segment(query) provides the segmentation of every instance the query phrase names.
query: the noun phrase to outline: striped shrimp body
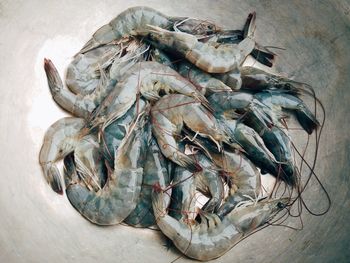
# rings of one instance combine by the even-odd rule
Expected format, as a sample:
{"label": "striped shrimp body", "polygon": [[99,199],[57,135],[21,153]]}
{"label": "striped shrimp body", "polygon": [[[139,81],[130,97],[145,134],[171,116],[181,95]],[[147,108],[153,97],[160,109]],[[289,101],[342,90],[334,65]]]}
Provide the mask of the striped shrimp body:
{"label": "striped shrimp body", "polygon": [[50,126],[50,127],[45,134],[44,140],[39,156],[39,162],[43,170],[45,178],[55,192],[62,194],[63,192],[63,188],[61,182],[61,177],[58,169],[56,165],[56,162],[64,158],[65,156],[74,151],[80,140],[84,135],[84,131],[83,129],[86,123],[83,119],[75,118],[71,117],[67,117],[59,120]]}
{"label": "striped shrimp body", "polygon": [[145,99],[153,101],[158,100],[161,92],[166,94],[173,93],[178,93],[186,95],[198,100],[209,107],[207,100],[191,83],[180,75],[174,70],[157,62],[140,62],[132,67],[128,73],[124,77],[117,85],[96,110],[92,118],[92,125],[96,126],[102,123],[102,131],[105,126],[124,115],[127,110],[132,106],[141,94]]}
{"label": "striped shrimp body", "polygon": [[141,191],[136,207],[123,222],[128,224],[140,227],[148,227],[156,224],[152,207],[152,201],[151,197],[153,185],[157,183],[161,188],[166,188],[170,182],[169,173],[167,169],[167,161],[161,153],[155,139],[153,138],[147,152],[144,168]]}
{"label": "striped shrimp body", "polygon": [[158,26],[162,28],[170,29],[173,25],[175,21],[179,20],[183,20],[185,18],[172,18],[167,16],[152,8],[143,6],[138,6],[127,9],[121,13],[107,24],[98,29],[93,35],[91,39],[86,43],[79,53],[84,53],[90,50],[98,47],[112,42],[120,39],[125,36],[133,34],[140,29],[144,29],[147,25],[151,25]]}
{"label": "striped shrimp body", "polygon": [[[120,223],[135,209],[141,189],[145,151],[148,146],[150,134],[148,122],[147,113],[144,111],[138,115],[129,132],[125,137],[115,154],[114,170],[109,172],[109,178],[103,188],[99,192],[90,191],[82,184],[74,181],[68,184],[66,188],[66,193],[69,200],[74,207],[87,219],[93,223],[100,225],[111,225]],[[73,175],[69,178],[75,178]]]}
{"label": "striped shrimp body", "polygon": [[150,26],[148,31],[150,39],[163,48],[168,49],[174,49],[192,63],[204,71],[210,73],[224,73],[230,71],[239,67],[250,53],[252,52],[255,46],[254,40],[248,37],[246,38],[238,44],[219,44],[210,42],[206,43],[199,42],[197,38],[193,35],[181,32],[173,32],[154,26]]}
{"label": "striped shrimp body", "polygon": [[224,254],[228,251],[245,236],[257,228],[265,224],[287,205],[289,199],[276,199],[260,202],[256,204],[243,207],[238,207],[228,214],[221,220],[216,214],[200,213],[201,217],[201,224],[189,225],[168,215],[164,199],[165,194],[161,191],[154,191],[152,197],[153,208],[158,226],[161,230],[174,244],[181,252],[187,256],[198,260],[205,261],[217,258]]}

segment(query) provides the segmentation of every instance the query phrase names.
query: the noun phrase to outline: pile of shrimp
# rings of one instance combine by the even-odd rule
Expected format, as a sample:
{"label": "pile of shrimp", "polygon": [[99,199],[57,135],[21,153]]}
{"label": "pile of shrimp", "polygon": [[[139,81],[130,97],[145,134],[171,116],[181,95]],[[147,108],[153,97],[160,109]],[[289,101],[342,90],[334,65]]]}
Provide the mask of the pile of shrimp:
{"label": "pile of shrimp", "polygon": [[[44,67],[52,97],[59,106],[73,116],[59,119],[46,132],[39,159],[46,180],[55,192],[66,195],[72,205],[83,217],[97,225],[114,225],[122,223],[137,227],[159,229],[183,255],[197,260],[206,261],[220,257],[243,239],[262,228],[285,220],[294,204],[301,210],[303,192],[316,164],[317,150],[312,164],[304,159],[305,152],[298,150],[292,140],[290,122],[299,123],[299,131],[310,135],[315,134],[317,146],[324,120],[320,123],[316,117],[316,112],[309,109],[302,99],[302,95],[313,98],[316,106],[321,104],[310,86],[269,70],[276,56],[271,50],[258,44],[254,38],[256,13],[249,14],[242,30],[226,30],[212,22],[188,17],[169,17],[149,7],[134,7],[126,10],[94,33],[92,37],[74,57],[67,69],[65,85],[51,60],[45,58]],[[304,165],[309,167],[309,173],[303,176],[301,167],[297,165],[297,154]],[[57,165],[61,159],[64,163],[63,177]],[[246,66],[247,59],[254,61],[253,66]],[[268,177],[273,186],[265,186]]]}

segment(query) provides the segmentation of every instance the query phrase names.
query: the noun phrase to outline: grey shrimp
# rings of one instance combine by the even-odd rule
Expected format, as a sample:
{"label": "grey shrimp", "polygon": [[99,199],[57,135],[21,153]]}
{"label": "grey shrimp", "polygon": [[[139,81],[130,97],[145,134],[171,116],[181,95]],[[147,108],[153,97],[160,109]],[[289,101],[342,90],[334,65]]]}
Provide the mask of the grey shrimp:
{"label": "grey shrimp", "polygon": [[150,132],[146,110],[139,114],[128,133],[123,140],[115,154],[114,166],[114,170],[109,172],[109,178],[103,188],[99,192],[90,191],[83,185],[74,181],[68,184],[66,188],[66,193],[69,200],[74,207],[87,219],[93,223],[100,225],[111,225],[121,223],[135,208],[140,194],[143,172],[144,158],[150,139]]}
{"label": "grey shrimp", "polygon": [[280,211],[285,208],[288,203],[289,199],[285,198],[262,201],[258,203],[243,207],[238,207],[228,214],[221,220],[216,214],[200,213],[202,222],[193,226],[177,220],[167,214],[163,191],[158,191],[154,191],[152,196],[153,208],[158,226],[165,235],[172,240],[174,244],[182,253],[191,258],[203,261],[214,259],[219,257],[227,252],[245,236],[266,223]]}
{"label": "grey shrimp", "polygon": [[184,18],[169,17],[152,8],[144,6],[138,6],[136,7],[128,8],[113,19],[107,24],[98,29],[93,35],[91,39],[86,43],[79,53],[84,53],[90,50],[98,47],[112,42],[120,39],[125,36],[133,34],[139,30],[145,29],[147,25],[152,25],[161,27],[169,29],[173,26],[175,22],[179,20],[183,20]]}

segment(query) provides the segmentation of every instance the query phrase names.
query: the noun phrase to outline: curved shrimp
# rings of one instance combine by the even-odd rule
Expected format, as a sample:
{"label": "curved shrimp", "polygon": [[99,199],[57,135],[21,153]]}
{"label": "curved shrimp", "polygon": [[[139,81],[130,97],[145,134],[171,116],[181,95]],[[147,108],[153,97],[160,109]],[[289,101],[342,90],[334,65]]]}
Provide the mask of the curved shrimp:
{"label": "curved shrimp", "polygon": [[143,111],[138,116],[128,133],[123,140],[115,155],[115,159],[114,170],[110,172],[107,182],[103,188],[97,192],[89,191],[85,186],[75,182],[68,184],[66,188],[66,193],[69,200],[74,207],[87,219],[93,223],[100,225],[111,225],[120,223],[135,209],[140,192],[142,180],[145,150],[149,143],[149,127],[147,117],[147,112]]}
{"label": "curved shrimp", "polygon": [[292,110],[295,114],[300,124],[307,133],[310,134],[320,125],[318,121],[314,115],[307,107],[302,100],[295,96],[282,91],[269,91],[267,92],[262,92],[255,95],[255,97],[265,105],[271,108],[273,108],[277,106],[283,109]]}
{"label": "curved shrimp", "polygon": [[69,90],[64,88],[63,83],[61,79],[57,70],[51,60],[44,58],[44,67],[46,74],[50,91],[54,100],[60,107],[78,117],[86,119],[90,116],[91,112],[96,108],[107,95],[114,86],[109,81],[102,69],[101,74],[101,78],[99,81],[99,85],[92,94],[83,95],[79,94],[75,94]]}
{"label": "curved shrimp", "polygon": [[121,13],[113,19],[107,24],[98,29],[93,35],[91,39],[86,43],[79,53],[84,53],[90,50],[117,40],[121,39],[122,37],[130,35],[141,29],[145,28],[148,24],[161,27],[162,28],[171,28],[176,20],[182,20],[185,18],[175,18],[169,17],[152,8],[144,6],[138,6],[136,7],[132,7],[127,9]]}
{"label": "curved shrimp", "polygon": [[171,68],[156,62],[140,62],[132,67],[130,70],[117,85],[96,110],[91,118],[92,124],[94,127],[104,122],[102,129],[111,122],[121,117],[135,102],[140,95],[149,100],[158,100],[160,97],[160,92],[162,91],[166,94],[174,92],[190,96],[197,99],[209,108],[210,107],[205,97],[188,81]]}
{"label": "curved shrimp", "polygon": [[148,227],[156,224],[153,211],[151,198],[152,188],[154,184],[158,183],[160,188],[164,188],[168,186],[170,182],[169,174],[167,168],[167,161],[162,155],[158,146],[154,138],[153,138],[150,145],[148,149],[145,163],[141,190],[138,202],[135,208],[124,221],[126,223],[130,225],[145,227]]}
{"label": "curved shrimp", "polygon": [[43,170],[45,178],[53,190],[61,195],[63,192],[59,171],[56,165],[56,162],[62,159],[74,150],[80,139],[86,133],[83,129],[86,123],[83,119],[75,118],[71,117],[67,117],[59,120],[50,126],[50,127],[45,134],[43,144],[40,151],[39,158],[39,162]]}
{"label": "curved shrimp", "polygon": [[285,198],[262,201],[256,204],[237,208],[225,216],[222,220],[214,214],[205,213],[201,213],[202,222],[193,226],[177,220],[167,214],[167,210],[164,200],[164,193],[161,191],[154,191],[152,197],[153,208],[156,217],[157,225],[166,236],[171,239],[174,244],[181,252],[187,256],[198,260],[205,261],[217,258],[226,253],[246,235],[250,233],[257,228],[265,224],[288,204],[289,199]]}
{"label": "curved shrimp", "polygon": [[197,162],[179,150],[180,133],[185,125],[191,130],[204,137],[209,138],[221,149],[221,144],[224,142],[231,144],[230,140],[226,133],[220,129],[219,125],[214,117],[207,109],[203,107],[199,101],[187,96],[179,94],[174,94],[165,96],[154,105],[151,111],[152,123],[152,129],[154,136],[155,136],[163,154],[168,158],[179,165],[188,169],[189,171],[194,172],[201,169]]}
{"label": "curved shrimp", "polygon": [[157,43],[161,48],[174,49],[192,63],[206,72],[213,73],[224,73],[239,67],[250,53],[252,52],[255,46],[255,42],[250,37],[246,38],[238,44],[216,44],[211,42],[207,43],[199,42],[196,36],[181,32],[173,32],[154,26],[149,26],[150,30],[145,30],[144,35],[148,33],[151,40]]}

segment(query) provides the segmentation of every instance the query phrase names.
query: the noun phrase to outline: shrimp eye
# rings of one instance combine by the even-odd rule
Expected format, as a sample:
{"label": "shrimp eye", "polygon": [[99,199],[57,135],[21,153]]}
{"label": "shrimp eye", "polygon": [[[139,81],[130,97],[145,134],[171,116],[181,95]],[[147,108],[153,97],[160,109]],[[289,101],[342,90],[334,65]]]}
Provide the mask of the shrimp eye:
{"label": "shrimp eye", "polygon": [[286,207],[286,205],[284,203],[280,202],[278,202],[277,207],[280,209],[282,209]]}

